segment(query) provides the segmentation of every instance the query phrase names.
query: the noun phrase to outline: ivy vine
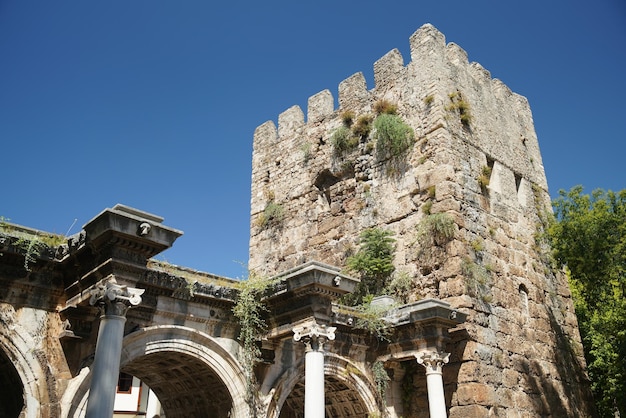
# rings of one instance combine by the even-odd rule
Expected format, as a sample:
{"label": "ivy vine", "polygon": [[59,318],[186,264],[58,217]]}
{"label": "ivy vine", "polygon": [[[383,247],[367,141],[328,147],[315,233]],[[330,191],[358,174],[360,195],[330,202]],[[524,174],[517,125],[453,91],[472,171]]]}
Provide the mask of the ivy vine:
{"label": "ivy vine", "polygon": [[274,280],[258,277],[252,273],[247,280],[239,282],[238,291],[232,311],[239,324],[239,339],[242,348],[240,357],[240,361],[244,370],[246,385],[246,401],[249,405],[251,417],[257,417],[259,405],[257,397],[257,382],[254,369],[261,359],[261,352],[258,342],[268,327],[263,317],[267,309],[263,301],[263,297],[270,286],[274,284]]}

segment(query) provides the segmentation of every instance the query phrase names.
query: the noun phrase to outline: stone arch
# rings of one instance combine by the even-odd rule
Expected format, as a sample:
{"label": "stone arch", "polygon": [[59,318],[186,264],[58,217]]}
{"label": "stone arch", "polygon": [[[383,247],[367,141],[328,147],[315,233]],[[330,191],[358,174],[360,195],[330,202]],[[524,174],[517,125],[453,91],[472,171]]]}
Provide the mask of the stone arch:
{"label": "stone arch", "polygon": [[[48,374],[37,355],[41,351],[32,348],[39,346],[31,337],[29,332],[14,322],[12,317],[2,317],[0,323],[0,373],[3,374],[3,379],[8,379],[7,382],[18,383],[19,387],[9,395],[5,393],[4,396],[13,396],[17,397],[7,411],[0,409],[0,416],[27,418],[36,418],[44,415],[44,405],[48,404],[48,383],[46,378]],[[12,415],[17,407],[17,415]]]}
{"label": "stone arch", "polygon": [[[352,414],[348,413],[327,414],[327,416],[335,418],[342,417],[361,417],[379,410],[375,387],[354,363],[347,359],[332,353],[325,353],[325,361],[324,368],[326,397],[331,397],[330,403],[331,407],[337,400],[337,389],[349,390],[350,394],[356,398],[356,403],[352,399],[354,410]],[[303,394],[304,384],[304,359],[303,356],[295,366],[284,373],[277,381],[272,398],[268,407],[267,418],[274,418],[287,417],[283,412],[283,408],[295,391]],[[292,418],[291,414],[287,418]]]}
{"label": "stone arch", "polygon": [[[134,375],[147,383],[161,401],[167,417],[187,416],[196,416],[244,418],[248,416],[248,406],[244,398],[246,387],[242,369],[236,358],[213,338],[192,328],[170,325],[161,325],[138,330],[124,337],[120,366],[121,370]],[[90,372],[81,373],[80,382],[75,385],[74,393],[68,394],[70,407],[66,417],[73,418],[80,416],[81,410],[85,406],[90,383]],[[193,413],[189,415],[189,407],[197,411],[204,407],[202,414]],[[185,404],[177,398],[182,398],[194,404]],[[220,402],[219,407],[210,402]],[[219,409],[221,405],[229,410]]]}

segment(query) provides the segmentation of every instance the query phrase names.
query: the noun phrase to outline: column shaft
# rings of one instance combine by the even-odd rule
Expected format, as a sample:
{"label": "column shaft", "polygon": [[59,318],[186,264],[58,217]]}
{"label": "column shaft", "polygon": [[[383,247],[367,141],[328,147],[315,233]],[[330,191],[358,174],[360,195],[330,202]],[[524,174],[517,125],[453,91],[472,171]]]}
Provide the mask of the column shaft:
{"label": "column shaft", "polygon": [[306,343],[305,360],[305,395],[304,418],[324,418],[325,412],[324,373],[324,343],[328,340],[334,340],[336,327],[329,327],[325,325],[319,325],[314,322],[293,328],[294,336],[294,341],[302,341]]}
{"label": "column shaft", "polygon": [[325,414],[324,370],[324,355],[322,351],[316,350],[311,350],[306,352],[305,357],[305,409],[304,418],[324,418]]}
{"label": "column shaft", "polygon": [[446,418],[447,414],[445,400],[442,373],[440,372],[427,372],[426,376],[430,418]]}
{"label": "column shaft", "polygon": [[92,377],[86,413],[86,418],[111,418],[113,415],[116,391],[119,374],[122,343],[126,318],[123,316],[105,314],[101,317],[101,321],[98,333],[94,362],[92,366]]}

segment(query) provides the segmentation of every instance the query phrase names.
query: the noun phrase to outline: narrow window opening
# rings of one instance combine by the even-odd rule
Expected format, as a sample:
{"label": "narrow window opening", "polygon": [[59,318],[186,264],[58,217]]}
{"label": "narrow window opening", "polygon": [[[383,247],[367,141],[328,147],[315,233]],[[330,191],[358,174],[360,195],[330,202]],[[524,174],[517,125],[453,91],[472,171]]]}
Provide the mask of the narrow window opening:
{"label": "narrow window opening", "polygon": [[529,311],[528,291],[525,285],[524,284],[520,284],[519,288],[519,292],[520,300],[522,307],[522,312],[526,315],[528,315]]}
{"label": "narrow window opening", "polygon": [[521,184],[522,178],[522,176],[518,173],[514,173],[515,178],[516,190],[518,192],[519,192]]}

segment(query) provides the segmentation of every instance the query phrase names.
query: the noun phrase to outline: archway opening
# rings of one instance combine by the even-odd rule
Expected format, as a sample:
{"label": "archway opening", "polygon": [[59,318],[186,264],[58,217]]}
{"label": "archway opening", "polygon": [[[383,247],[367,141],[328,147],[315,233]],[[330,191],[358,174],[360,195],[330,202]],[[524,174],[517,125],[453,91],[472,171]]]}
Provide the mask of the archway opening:
{"label": "archway opening", "polygon": [[232,408],[233,401],[226,386],[218,376],[206,363],[190,355],[177,352],[162,351],[141,356],[124,365],[122,372],[135,376],[147,385],[156,395],[167,418],[203,417],[212,418],[227,418]]}
{"label": "archway opening", "polygon": [[24,388],[18,373],[12,362],[4,352],[0,349],[0,417],[13,418],[17,418],[24,407]]}
{"label": "archway opening", "polygon": [[[358,392],[333,376],[326,375],[324,380],[325,402],[325,416],[328,418],[350,418],[357,417],[361,418],[367,416],[368,411]],[[304,418],[304,380],[300,380],[295,386],[285,401],[280,412],[279,418]]]}

